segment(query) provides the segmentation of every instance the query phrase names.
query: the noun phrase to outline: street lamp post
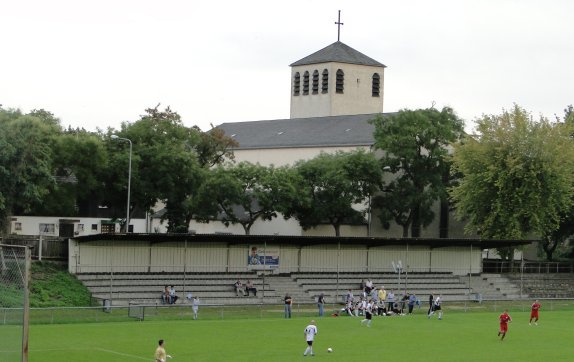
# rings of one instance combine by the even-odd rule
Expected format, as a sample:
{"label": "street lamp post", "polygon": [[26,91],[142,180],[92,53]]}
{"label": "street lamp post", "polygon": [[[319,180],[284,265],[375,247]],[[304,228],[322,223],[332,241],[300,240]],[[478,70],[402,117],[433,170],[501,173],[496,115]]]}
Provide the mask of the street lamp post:
{"label": "street lamp post", "polygon": [[127,200],[126,223],[126,227],[125,232],[127,233],[129,232],[130,216],[130,206],[131,184],[131,175],[132,145],[132,141],[129,139],[120,137],[116,135],[111,135],[112,140],[113,139],[122,140],[129,142],[130,149],[129,150],[129,156],[128,175],[128,179]]}

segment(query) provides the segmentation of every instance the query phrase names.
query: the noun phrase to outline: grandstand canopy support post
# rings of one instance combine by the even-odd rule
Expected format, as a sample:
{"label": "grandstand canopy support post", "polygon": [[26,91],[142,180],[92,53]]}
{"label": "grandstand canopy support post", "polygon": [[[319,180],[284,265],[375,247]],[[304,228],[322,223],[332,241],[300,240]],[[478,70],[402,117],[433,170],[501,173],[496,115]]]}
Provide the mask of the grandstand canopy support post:
{"label": "grandstand canopy support post", "polygon": [[521,259],[520,276],[520,298],[522,301],[523,297],[523,276],[524,262],[523,251],[521,254]]}
{"label": "grandstand canopy support post", "polygon": [[152,258],[152,242],[149,243],[149,247],[148,264],[148,273],[151,272]]}
{"label": "grandstand canopy support post", "polygon": [[186,295],[186,285],[187,259],[187,237],[184,242],[184,256],[183,275],[183,294]]}
{"label": "grandstand canopy support post", "polygon": [[265,284],[266,266],[266,258],[267,260],[266,251],[266,247],[267,245],[265,240],[264,245],[264,256],[263,263],[264,261],[263,270],[263,284],[262,289],[263,301],[265,298]]}
{"label": "grandstand canopy support post", "polygon": [[230,272],[230,245],[228,242],[226,252],[226,262],[225,269],[226,267],[226,272]]}
{"label": "grandstand canopy support post", "polygon": [[469,274],[468,289],[468,293],[470,297],[471,291],[471,285],[472,267],[472,256],[473,246],[471,242],[470,246],[470,250],[469,267]]}
{"label": "grandstand canopy support post", "polygon": [[337,256],[337,275],[336,294],[336,300],[339,296],[339,281],[340,263],[340,240],[338,241]]}
{"label": "grandstand canopy support post", "polygon": [[110,306],[112,302],[113,290],[113,259],[114,251],[113,253],[113,248],[114,247],[110,248],[110,291],[109,289],[110,297],[109,295],[110,304]]}
{"label": "grandstand canopy support post", "polygon": [[406,267],[405,272],[405,282],[404,293],[402,294],[406,295],[408,287],[408,272],[409,266],[408,262],[409,250],[409,244],[407,241],[406,246],[405,263]]}

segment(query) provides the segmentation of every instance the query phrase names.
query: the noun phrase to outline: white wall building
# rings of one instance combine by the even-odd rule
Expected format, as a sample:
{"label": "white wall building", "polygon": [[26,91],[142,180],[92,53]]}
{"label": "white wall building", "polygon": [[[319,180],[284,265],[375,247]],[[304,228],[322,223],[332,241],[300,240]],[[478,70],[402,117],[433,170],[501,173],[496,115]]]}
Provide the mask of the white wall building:
{"label": "white wall building", "polygon": [[[120,224],[112,221],[108,218],[71,217],[29,216],[16,216],[11,218],[11,234],[18,235],[35,235],[56,236],[69,237],[90,235],[104,233],[115,233],[120,231]],[[130,219],[130,228],[136,233],[143,233],[147,232],[147,224],[146,219]]]}

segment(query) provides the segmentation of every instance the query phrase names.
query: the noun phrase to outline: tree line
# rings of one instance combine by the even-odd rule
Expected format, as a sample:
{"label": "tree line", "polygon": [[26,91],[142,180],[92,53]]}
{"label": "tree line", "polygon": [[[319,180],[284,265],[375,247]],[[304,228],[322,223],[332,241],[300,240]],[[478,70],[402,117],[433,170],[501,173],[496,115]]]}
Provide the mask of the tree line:
{"label": "tree line", "polygon": [[[59,119],[46,110],[34,110],[26,114],[16,109],[0,109],[0,225],[6,233],[11,215],[77,215],[95,202],[117,211],[116,219],[124,222],[129,159],[128,144],[110,138],[114,135],[133,141],[130,213],[149,211],[160,200],[165,206],[164,219],[168,221],[168,232],[187,232],[190,221],[209,222],[216,219],[227,225],[240,224],[247,235],[256,220],[271,220],[278,217],[295,218],[304,230],[323,224],[331,225],[339,237],[341,225],[364,224],[368,213],[376,216],[385,228],[394,223],[402,227],[404,237],[417,237],[435,218],[436,203],[441,214],[455,209],[457,217],[466,222],[466,231],[488,239],[506,239],[541,238],[541,246],[549,259],[564,246],[574,231],[574,113],[571,105],[553,121],[541,116],[537,119],[517,105],[497,115],[483,115],[475,120],[476,128],[472,135],[464,132],[464,123],[451,108],[405,110],[372,119],[374,138],[373,153],[362,150],[321,154],[312,159],[299,161],[292,165],[277,167],[234,161],[233,148],[239,144],[217,127],[207,131],[184,125],[180,116],[169,108],[150,108],[135,122],[123,122],[119,130],[112,128],[90,132],[80,128],[63,128]],[[441,225],[441,237],[447,237],[446,226]]]}

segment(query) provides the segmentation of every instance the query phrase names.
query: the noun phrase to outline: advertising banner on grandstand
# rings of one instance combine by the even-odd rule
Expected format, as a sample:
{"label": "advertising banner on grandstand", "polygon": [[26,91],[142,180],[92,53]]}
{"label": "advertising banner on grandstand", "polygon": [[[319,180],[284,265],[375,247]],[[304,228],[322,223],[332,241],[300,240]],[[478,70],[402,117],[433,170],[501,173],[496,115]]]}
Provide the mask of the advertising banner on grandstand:
{"label": "advertising banner on grandstand", "polygon": [[272,247],[260,245],[250,245],[248,251],[248,269],[255,270],[264,270],[275,269],[279,268],[279,247]]}

